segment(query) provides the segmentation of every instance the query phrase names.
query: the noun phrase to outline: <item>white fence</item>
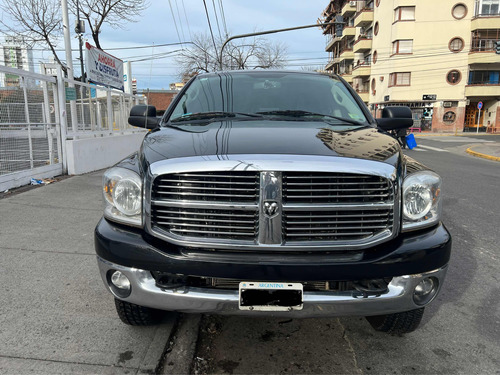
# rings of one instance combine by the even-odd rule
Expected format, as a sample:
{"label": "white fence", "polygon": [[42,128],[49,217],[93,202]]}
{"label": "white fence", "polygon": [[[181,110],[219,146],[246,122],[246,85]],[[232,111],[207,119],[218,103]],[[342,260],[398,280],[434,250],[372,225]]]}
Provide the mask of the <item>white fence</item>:
{"label": "white fence", "polygon": [[[131,134],[136,143],[143,137],[145,130],[134,128],[127,124],[128,113],[133,105],[146,102],[143,97],[129,95],[119,91],[65,79],[59,68],[57,78],[7,67],[0,65],[0,192],[30,183],[31,178],[50,178],[67,172],[71,174],[82,173],[106,167],[131,152],[119,146],[116,136],[121,136],[129,144]],[[98,162],[91,165],[88,160],[79,157],[75,150],[81,154],[94,156]],[[115,137],[110,143],[115,147],[111,149],[112,155],[107,155],[106,138]],[[104,155],[99,155],[99,149]]]}

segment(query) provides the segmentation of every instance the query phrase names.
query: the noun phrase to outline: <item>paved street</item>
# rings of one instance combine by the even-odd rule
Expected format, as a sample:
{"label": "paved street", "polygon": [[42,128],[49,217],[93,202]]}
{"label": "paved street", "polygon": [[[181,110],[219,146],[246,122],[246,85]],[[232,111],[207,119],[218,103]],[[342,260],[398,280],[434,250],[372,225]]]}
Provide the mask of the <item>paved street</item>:
{"label": "paved street", "polygon": [[404,152],[434,169],[444,179],[444,221],[453,236],[453,252],[446,282],[439,298],[427,308],[420,329],[403,337],[394,337],[374,331],[364,318],[293,320],[226,317],[205,317],[201,335],[195,360],[196,366],[203,372],[231,374],[258,373],[329,373],[374,374],[498,374],[500,369],[500,293],[498,271],[500,267],[498,223],[500,204],[496,191],[500,183],[500,163],[473,157],[464,151],[470,146],[500,142],[500,136],[459,137],[435,136],[417,137],[418,148]]}

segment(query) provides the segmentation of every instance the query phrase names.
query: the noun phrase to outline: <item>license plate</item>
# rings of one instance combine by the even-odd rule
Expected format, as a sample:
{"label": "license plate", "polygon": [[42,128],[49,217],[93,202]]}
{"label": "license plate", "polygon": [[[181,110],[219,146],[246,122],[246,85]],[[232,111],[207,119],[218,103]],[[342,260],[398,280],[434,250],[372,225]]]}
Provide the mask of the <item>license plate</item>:
{"label": "license plate", "polygon": [[271,282],[239,282],[239,310],[246,310],[269,311],[284,311],[301,310],[303,307],[303,285],[299,283]]}

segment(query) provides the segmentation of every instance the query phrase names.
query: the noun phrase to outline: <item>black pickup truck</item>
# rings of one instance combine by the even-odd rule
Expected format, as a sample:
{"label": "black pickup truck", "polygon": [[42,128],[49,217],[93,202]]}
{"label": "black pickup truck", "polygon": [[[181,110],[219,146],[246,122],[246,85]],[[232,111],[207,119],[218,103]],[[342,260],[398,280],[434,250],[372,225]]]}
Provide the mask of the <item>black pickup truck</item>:
{"label": "black pickup truck", "polygon": [[451,251],[451,236],[441,221],[441,178],[430,169],[403,154],[399,143],[388,131],[412,126],[411,111],[406,107],[384,107],[381,119],[375,120],[353,89],[342,78],[306,72],[276,71],[238,71],[205,74],[192,78],[159,119],[153,106],[134,106],[128,119],[131,125],[152,129],[145,137],[140,150],[105,172],[102,185],[107,208],[95,231],[95,250],[102,279],[115,298],[118,315],[126,324],[143,325],[156,323],[165,311],[293,317],[365,316],[375,329],[394,334],[410,333],[419,325],[425,306],[435,298],[443,284]]}

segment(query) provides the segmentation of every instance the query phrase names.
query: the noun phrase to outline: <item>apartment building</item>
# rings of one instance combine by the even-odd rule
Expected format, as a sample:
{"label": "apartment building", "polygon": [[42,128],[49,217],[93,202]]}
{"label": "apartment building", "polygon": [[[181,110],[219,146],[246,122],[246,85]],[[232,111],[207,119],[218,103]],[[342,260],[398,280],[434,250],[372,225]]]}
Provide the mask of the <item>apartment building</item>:
{"label": "apartment building", "polygon": [[436,132],[477,131],[495,131],[500,132],[500,54],[495,53],[495,42],[500,40],[500,0],[331,0],[322,14],[322,22],[337,22],[322,29],[327,38],[326,49],[330,58],[325,70],[341,75],[354,88],[377,117],[385,106],[406,105],[412,109],[415,127]]}

